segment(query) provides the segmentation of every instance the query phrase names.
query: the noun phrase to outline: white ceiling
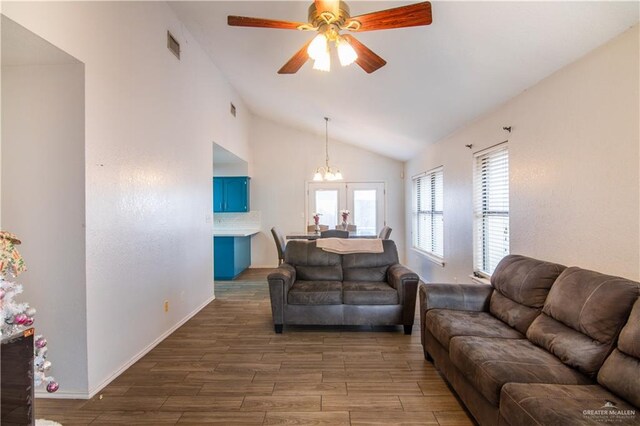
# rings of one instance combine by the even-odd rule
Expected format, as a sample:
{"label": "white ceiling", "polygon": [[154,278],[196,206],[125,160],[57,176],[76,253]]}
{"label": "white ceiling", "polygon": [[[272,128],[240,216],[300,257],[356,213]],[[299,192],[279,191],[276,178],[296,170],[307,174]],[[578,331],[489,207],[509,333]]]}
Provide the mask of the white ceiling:
{"label": "white ceiling", "polygon": [[[299,31],[232,27],[226,25],[227,14],[305,22],[310,2],[294,1],[205,1],[179,2],[170,5],[255,114],[319,134],[324,132],[324,116],[331,117],[329,132],[331,137],[401,160],[409,159],[427,144],[435,142],[487,111],[494,108],[637,23],[639,18],[639,2],[432,2],[433,24],[428,26],[352,34],[387,61],[387,65],[372,74],[367,74],[356,65],[343,68],[333,59],[330,74],[312,70],[310,61],[295,75],[278,75],[277,70],[314,34]],[[412,3],[387,1],[350,1],[351,16]]]}

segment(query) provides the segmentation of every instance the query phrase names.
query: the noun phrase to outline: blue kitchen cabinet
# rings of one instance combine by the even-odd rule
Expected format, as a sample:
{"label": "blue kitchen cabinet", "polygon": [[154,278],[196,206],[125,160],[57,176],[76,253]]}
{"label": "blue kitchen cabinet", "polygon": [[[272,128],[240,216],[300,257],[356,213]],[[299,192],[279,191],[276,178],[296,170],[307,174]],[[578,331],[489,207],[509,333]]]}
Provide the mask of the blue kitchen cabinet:
{"label": "blue kitchen cabinet", "polygon": [[250,177],[213,177],[213,212],[250,212]]}
{"label": "blue kitchen cabinet", "polygon": [[232,236],[221,236],[219,237],[214,237],[214,280],[232,280],[251,265],[251,236],[238,237]]}

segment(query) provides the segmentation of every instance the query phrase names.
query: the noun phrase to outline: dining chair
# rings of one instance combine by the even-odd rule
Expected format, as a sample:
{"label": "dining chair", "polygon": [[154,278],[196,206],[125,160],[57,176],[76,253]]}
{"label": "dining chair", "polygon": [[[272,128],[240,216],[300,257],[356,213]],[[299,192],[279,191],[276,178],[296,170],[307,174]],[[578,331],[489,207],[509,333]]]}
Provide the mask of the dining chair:
{"label": "dining chair", "polygon": [[[315,230],[315,225],[308,225],[307,227],[307,231],[310,232],[316,231]],[[320,229],[320,231],[324,231],[329,229],[329,226],[327,225],[319,225]]]}
{"label": "dining chair", "polygon": [[321,231],[320,236],[320,238],[328,238],[332,237],[337,238],[349,238],[349,231],[336,229],[332,229],[334,230],[329,230]]}
{"label": "dining chair", "polygon": [[[356,232],[357,230],[357,225],[348,224],[347,227],[347,231],[350,232]],[[341,225],[336,225],[335,229],[340,230],[344,230],[344,227]]]}
{"label": "dining chair", "polygon": [[275,227],[274,227],[270,229],[275,242],[278,254],[278,265],[282,264],[284,262],[284,258],[285,248],[286,244],[284,239],[281,234],[277,231]]}
{"label": "dining chair", "polygon": [[378,236],[378,238],[385,240],[388,240],[393,229],[388,226],[384,226],[381,230]]}

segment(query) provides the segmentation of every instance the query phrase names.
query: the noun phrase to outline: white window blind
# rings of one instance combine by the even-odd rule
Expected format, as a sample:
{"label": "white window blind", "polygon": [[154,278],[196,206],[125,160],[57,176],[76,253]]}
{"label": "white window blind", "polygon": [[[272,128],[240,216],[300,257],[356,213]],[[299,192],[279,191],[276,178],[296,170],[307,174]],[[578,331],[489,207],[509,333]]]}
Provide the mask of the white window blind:
{"label": "white window blind", "polygon": [[501,259],[509,253],[509,162],[507,145],[504,143],[487,150],[475,154],[474,187],[474,270],[483,275],[490,276]]}
{"label": "white window blind", "polygon": [[444,258],[443,239],[443,168],[440,167],[415,178],[414,179],[414,223],[413,242],[414,248],[423,251],[440,259]]}

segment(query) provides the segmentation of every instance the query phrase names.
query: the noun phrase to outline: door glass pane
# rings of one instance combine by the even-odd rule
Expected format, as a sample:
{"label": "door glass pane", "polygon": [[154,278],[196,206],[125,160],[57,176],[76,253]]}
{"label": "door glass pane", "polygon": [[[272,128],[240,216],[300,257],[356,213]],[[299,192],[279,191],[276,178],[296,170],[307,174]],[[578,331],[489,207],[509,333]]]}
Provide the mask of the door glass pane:
{"label": "door glass pane", "polygon": [[324,225],[327,225],[331,228],[335,226],[338,222],[338,190],[317,190],[315,193],[316,212],[321,214],[320,223]]}
{"label": "door glass pane", "polygon": [[376,235],[376,210],[377,206],[376,201],[377,190],[353,190],[353,213],[352,222],[356,225],[359,234]]}

